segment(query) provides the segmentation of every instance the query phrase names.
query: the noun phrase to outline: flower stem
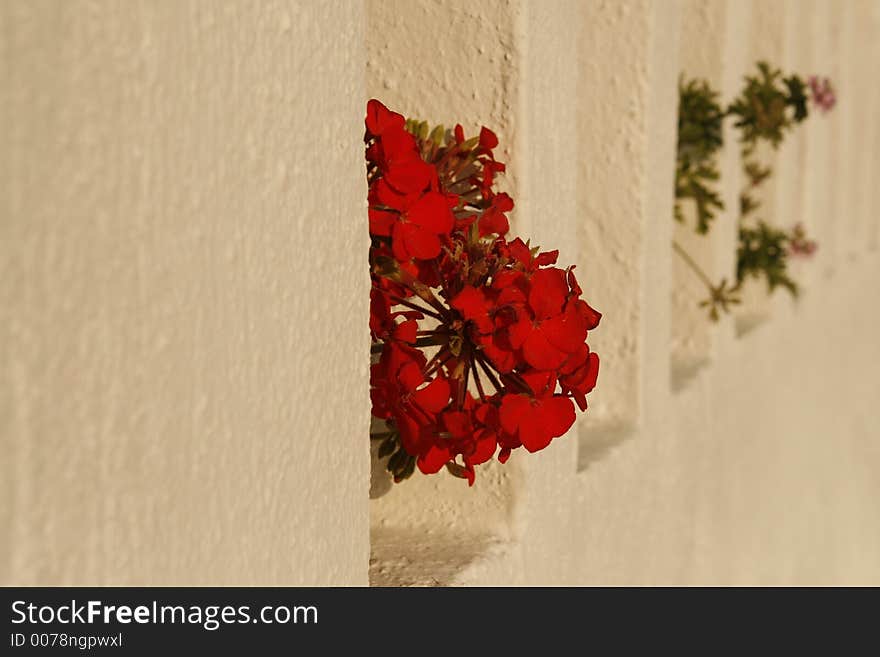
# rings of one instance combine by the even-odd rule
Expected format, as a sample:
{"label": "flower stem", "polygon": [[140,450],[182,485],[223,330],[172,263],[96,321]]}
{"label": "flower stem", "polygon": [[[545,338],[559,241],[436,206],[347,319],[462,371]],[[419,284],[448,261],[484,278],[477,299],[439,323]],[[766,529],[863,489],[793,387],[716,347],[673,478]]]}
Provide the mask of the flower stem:
{"label": "flower stem", "polygon": [[478,353],[475,354],[476,359],[480,366],[483,370],[496,390],[496,392],[500,392],[502,390],[502,386],[489,367],[486,363],[482,355]]}
{"label": "flower stem", "polygon": [[426,366],[424,372],[425,378],[428,378],[445,365],[454,355],[445,348],[443,348],[433,357]]}
{"label": "flower stem", "polygon": [[707,287],[712,291],[715,289],[709,277],[687,252],[677,241],[673,240],[672,244],[675,251],[696,274]]}
{"label": "flower stem", "polygon": [[423,337],[417,338],[415,345],[416,347],[433,346],[437,346],[444,345],[448,344],[448,340],[445,336],[441,335],[437,335],[429,337]]}
{"label": "flower stem", "polygon": [[466,397],[468,384],[469,380],[469,374],[471,369],[472,368],[466,365],[464,368],[463,381],[461,385],[458,389],[457,402],[457,407],[459,410],[463,409],[465,397]]}
{"label": "flower stem", "polygon": [[502,380],[509,381],[521,389],[521,391],[530,395],[535,396],[531,388],[520,375],[514,372],[510,372],[510,373],[502,375]]}
{"label": "flower stem", "polygon": [[480,397],[481,402],[486,402],[485,395],[482,383],[473,353],[470,353],[470,364],[473,371],[474,380]]}
{"label": "flower stem", "polygon": [[431,266],[434,270],[434,274],[440,282],[440,288],[446,296],[447,299],[449,299],[449,292],[446,288],[446,280],[443,276],[443,274],[440,270],[440,264],[435,257],[435,259],[431,261]]}
{"label": "flower stem", "polygon": [[405,306],[441,321],[445,319],[437,313],[433,311],[420,306],[420,305],[413,303],[399,297],[393,295],[389,295],[389,298],[396,304],[404,305]]}

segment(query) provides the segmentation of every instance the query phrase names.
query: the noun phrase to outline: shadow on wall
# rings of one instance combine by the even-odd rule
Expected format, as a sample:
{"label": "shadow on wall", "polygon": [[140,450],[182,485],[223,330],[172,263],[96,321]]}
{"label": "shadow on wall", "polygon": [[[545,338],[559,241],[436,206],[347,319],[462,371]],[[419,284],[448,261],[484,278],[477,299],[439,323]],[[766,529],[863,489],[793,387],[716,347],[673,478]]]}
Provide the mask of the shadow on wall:
{"label": "shadow on wall", "polygon": [[493,534],[478,534],[456,535],[441,531],[406,529],[386,529],[379,527],[371,531],[371,552],[369,577],[371,586],[444,586],[457,584],[457,577],[471,565],[504,544]]}
{"label": "shadow on wall", "polygon": [[616,447],[625,441],[634,437],[638,432],[637,428],[630,426],[607,426],[585,431],[581,430],[583,434],[579,442],[577,471],[581,472],[587,469],[593,464],[604,458]]}

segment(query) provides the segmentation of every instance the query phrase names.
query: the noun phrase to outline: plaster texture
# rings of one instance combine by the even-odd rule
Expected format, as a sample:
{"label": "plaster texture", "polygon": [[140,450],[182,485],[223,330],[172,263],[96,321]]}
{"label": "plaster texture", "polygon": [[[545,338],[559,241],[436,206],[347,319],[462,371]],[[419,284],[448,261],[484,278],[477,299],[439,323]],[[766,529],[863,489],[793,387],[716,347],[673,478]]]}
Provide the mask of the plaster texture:
{"label": "plaster texture", "polygon": [[[679,43],[679,68],[686,79],[705,79],[719,94],[718,102],[724,107],[739,94],[742,87],[742,72],[753,63],[748,61],[743,37],[748,31],[752,3],[720,0],[685,0],[681,5],[681,31]],[[739,199],[742,183],[742,167],[737,142],[738,136],[732,120],[723,121],[723,138],[726,145],[717,155],[716,164],[721,176],[716,187],[725,208],[717,212],[708,235],[696,234],[696,211],[692,201],[681,201],[686,223],[675,223],[672,236],[716,283],[725,277],[729,283],[735,280],[735,250],[730,246],[736,243]],[[715,325],[706,321],[707,311],[696,303],[709,297],[704,283],[678,254],[673,254],[671,365],[672,386],[675,391],[683,388],[704,367],[711,363],[728,327]]]}
{"label": "plaster texture", "polygon": [[[42,2],[0,4],[0,448],[0,584],[880,584],[880,383],[876,377],[880,288],[880,143],[878,91],[864,79],[880,62],[880,3],[875,0],[776,2],[717,0],[292,2]],[[586,296],[605,316],[588,341],[603,359],[590,411],[545,451],[481,468],[474,489],[446,475],[415,478],[370,501],[367,226],[362,142],[364,102],[372,96],[413,118],[496,130],[509,171],[502,184],[516,199],[512,231],[560,252],[560,262],[575,263]],[[840,111],[814,119],[776,155],[777,174],[765,200],[781,226],[801,219],[822,243],[814,261],[797,266],[806,291],[800,300],[757,297],[743,315],[710,328],[673,294],[678,278],[671,249],[677,79],[683,69],[710,76],[725,91],[735,90],[758,56],[839,82]],[[734,223],[723,216],[701,254],[717,273],[733,271]],[[725,198],[735,198],[739,155],[731,148],[723,156]],[[701,361],[687,378],[670,375],[688,357]]]}
{"label": "plaster texture", "polygon": [[[866,364],[877,359],[869,328],[860,323],[827,323],[828,313],[846,313],[857,298],[875,299],[880,271],[875,256],[862,256],[838,274],[836,249],[823,247],[815,261],[796,266],[808,290],[797,305],[780,295],[768,301],[755,289],[745,311],[712,327],[676,290],[681,277],[670,251],[677,78],[681,70],[708,77],[731,99],[760,56],[804,73],[831,74],[845,66],[825,30],[834,4],[695,1],[681,2],[511,3],[485,6],[512,41],[515,88],[499,86],[503,99],[516,95],[499,118],[464,102],[471,115],[516,127],[510,170],[517,175],[511,190],[518,202],[513,230],[560,248],[562,261],[575,260],[589,300],[607,314],[589,342],[603,356],[603,370],[588,412],[566,436],[538,455],[515,455],[503,486],[493,475],[479,480],[470,495],[485,505],[482,512],[441,493],[441,482],[403,487],[372,503],[374,584],[743,583],[747,584],[878,582],[878,472],[864,463],[876,454],[880,421],[869,402],[880,392]],[[842,178],[877,158],[872,150],[836,140],[846,113],[816,118],[774,157],[778,175],[764,198],[780,225],[800,220],[839,241],[840,225],[831,218],[840,187],[854,185],[858,198],[869,198],[865,189]],[[735,134],[729,128],[721,163],[728,209],[698,252],[716,275],[734,275],[735,213],[742,178]],[[369,32],[368,86],[403,104],[425,90],[402,94],[389,64],[375,63],[378,54],[413,46],[401,36]],[[383,3],[368,10],[373,16],[393,13],[403,23],[441,15],[449,3]],[[458,95],[474,68],[499,81],[503,74],[475,59],[469,68],[451,64],[444,79]],[[811,327],[819,326],[836,353],[817,376]],[[860,89],[850,101],[865,116],[878,116],[872,92]],[[861,37],[847,57],[870,59],[875,40]],[[450,91],[431,96],[437,115],[447,117]],[[873,25],[873,6],[862,6],[860,24]],[[486,42],[476,29],[464,42]],[[505,499],[507,509],[481,501]],[[835,170],[827,152],[843,159]],[[576,59],[575,74],[564,62]]]}
{"label": "plaster texture", "polygon": [[[441,2],[430,0],[398,1],[367,0],[366,83],[368,97],[375,97],[403,115],[451,127],[460,122],[468,135],[477,134],[481,125],[490,126],[500,139],[497,158],[511,164],[502,184],[518,203],[510,222],[518,227],[522,221],[524,200],[518,183],[526,174],[511,162],[519,148],[524,118],[521,103],[525,9],[520,3],[499,0],[477,3],[460,0]],[[373,550],[371,564],[372,581],[379,583],[446,582],[473,560],[483,557],[489,547],[513,541],[513,516],[519,492],[524,486],[524,474],[516,463],[502,466],[494,462],[481,470],[479,483],[472,489],[453,477],[414,477],[371,503]],[[444,568],[445,576],[423,564],[436,563],[435,552],[442,551],[454,568]]]}
{"label": "plaster texture", "polygon": [[365,193],[361,144],[363,129],[363,5],[356,3],[43,2],[1,3],[0,161],[0,415],[2,510],[0,581],[5,584],[366,584],[368,557],[368,358]]}

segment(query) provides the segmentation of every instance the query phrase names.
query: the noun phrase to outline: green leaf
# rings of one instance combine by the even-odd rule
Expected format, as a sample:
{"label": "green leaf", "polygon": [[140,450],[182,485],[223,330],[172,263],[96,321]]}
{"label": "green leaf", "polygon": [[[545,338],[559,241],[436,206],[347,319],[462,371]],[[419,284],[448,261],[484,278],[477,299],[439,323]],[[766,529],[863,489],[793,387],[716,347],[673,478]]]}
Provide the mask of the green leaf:
{"label": "green leaf", "polygon": [[[675,192],[676,200],[689,199],[694,200],[697,217],[696,232],[706,234],[717,211],[723,210],[724,205],[713,185],[720,179],[716,162],[717,154],[723,144],[722,123],[724,113],[718,102],[718,93],[710,87],[707,81],[695,79],[686,82],[682,79],[679,84],[679,105],[677,159]],[[675,208],[675,219],[684,222],[684,216],[681,204],[677,202]]]}
{"label": "green leaf", "polygon": [[430,140],[434,142],[435,145],[439,147],[443,145],[444,140],[445,136],[445,129],[443,125],[437,125],[433,130],[430,135]]}
{"label": "green leaf", "polygon": [[380,459],[385,457],[391,454],[397,447],[397,441],[395,436],[390,436],[381,444],[377,452],[377,454]]}
{"label": "green leaf", "polygon": [[740,226],[737,254],[737,280],[740,285],[749,277],[766,280],[769,294],[781,287],[794,296],[798,295],[798,286],[788,273],[788,245],[790,237],[787,232],[773,227],[760,220],[754,228]]}

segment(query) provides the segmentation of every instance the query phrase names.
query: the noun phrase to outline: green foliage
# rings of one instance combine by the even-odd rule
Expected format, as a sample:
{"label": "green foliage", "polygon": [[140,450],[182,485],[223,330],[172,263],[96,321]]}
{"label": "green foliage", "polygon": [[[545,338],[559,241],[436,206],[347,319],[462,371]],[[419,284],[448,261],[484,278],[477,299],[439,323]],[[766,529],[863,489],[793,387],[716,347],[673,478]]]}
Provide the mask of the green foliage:
{"label": "green foliage", "polygon": [[678,138],[675,194],[676,198],[675,216],[678,221],[684,221],[680,200],[691,199],[695,202],[697,214],[697,232],[703,234],[707,233],[716,212],[724,209],[723,202],[713,186],[720,179],[715,157],[723,144],[722,125],[724,113],[718,101],[718,95],[705,80],[690,80],[686,84],[682,78],[679,84]]}
{"label": "green foliage", "polygon": [[740,225],[739,242],[737,253],[737,279],[740,286],[747,277],[765,278],[770,294],[778,287],[784,288],[794,296],[798,294],[797,284],[790,278],[787,271],[789,234],[759,220],[756,227],[752,228]]}
{"label": "green foliage", "polygon": [[777,149],[790,129],[808,117],[808,87],[798,75],[783,77],[781,71],[763,62],[757,62],[757,74],[746,76],[743,92],[724,110],[719,103],[718,95],[705,80],[679,81],[679,125],[675,193],[675,219],[685,221],[680,201],[687,198],[694,201],[697,213],[697,233],[706,234],[717,212],[724,209],[723,203],[715,189],[719,176],[715,158],[723,145],[722,122],[728,116],[732,116],[739,131],[745,184],[739,198],[739,243],[737,253],[737,280],[732,286],[724,279],[717,286],[680,245],[672,243],[677,252],[707,287],[710,297],[699,304],[708,310],[710,319],[715,320],[740,302],[739,293],[745,278],[763,278],[767,282],[769,294],[781,287],[796,296],[799,289],[788,273],[788,258],[791,253],[808,256],[815,252],[816,244],[808,239],[799,224],[791,234],[775,228],[754,216],[760,205],[758,189],[772,174],[772,169],[758,161],[758,145],[762,140]]}
{"label": "green foliage", "polygon": [[769,294],[780,286],[796,296],[798,292],[797,284],[790,278],[787,270],[790,236],[787,232],[774,228],[762,220],[746,222],[760,206],[753,192],[772,175],[772,170],[755,159],[756,145],[761,139],[769,142],[774,148],[778,147],[789,130],[808,116],[806,86],[796,74],[784,79],[779,69],[773,69],[765,62],[758,62],[758,75],[746,77],[746,85],[741,95],[728,107],[728,113],[736,117],[735,126],[741,130],[740,140],[743,145],[743,171],[748,184],[740,196],[739,241],[737,255],[737,288],[748,277],[766,279]]}
{"label": "green foliage", "polygon": [[689,81],[685,84],[683,78],[679,85],[678,148],[678,157],[692,163],[699,164],[713,159],[723,145],[722,124],[724,112],[718,101],[719,94],[709,86],[708,81],[695,79]]}
{"label": "green foliage", "polygon": [[386,464],[386,470],[393,475],[396,484],[408,478],[414,473],[417,459],[408,454],[401,443],[399,433],[395,430],[385,432],[371,434],[371,440],[381,440],[377,455],[379,459],[391,456]]}
{"label": "green foliage", "polygon": [[771,68],[766,62],[758,62],[758,75],[746,76],[743,93],[728,107],[728,113],[736,118],[735,124],[741,131],[741,141],[745,144],[754,144],[761,140],[767,140],[775,149],[781,143],[786,131],[808,117],[806,84],[796,75],[783,79],[780,70]]}
{"label": "green foliage", "polygon": [[754,160],[747,160],[744,162],[743,169],[745,174],[751,187],[757,187],[765,181],[772,173],[772,169],[768,166],[763,166],[758,162]]}
{"label": "green foliage", "polygon": [[698,304],[702,308],[707,308],[709,319],[714,322],[718,321],[722,313],[730,312],[732,306],[741,304],[741,299],[739,293],[740,285],[729,286],[727,279],[722,279],[718,285],[709,285],[710,297]]}
{"label": "green foliage", "polygon": [[[678,167],[676,174],[676,199],[692,199],[695,204],[697,216],[696,231],[701,234],[707,234],[710,227],[710,223],[714,218],[717,211],[723,210],[724,205],[717,191],[710,186],[718,181],[719,173],[713,163],[699,165],[695,167]],[[675,217],[679,222],[684,222],[684,214],[678,200],[675,205]]]}
{"label": "green foliage", "polygon": [[743,170],[748,183],[746,187],[740,194],[740,219],[741,221],[753,213],[760,207],[760,203],[752,192],[758,187],[767,179],[772,175],[772,169],[768,166],[763,166],[758,162],[754,160],[744,160]]}

